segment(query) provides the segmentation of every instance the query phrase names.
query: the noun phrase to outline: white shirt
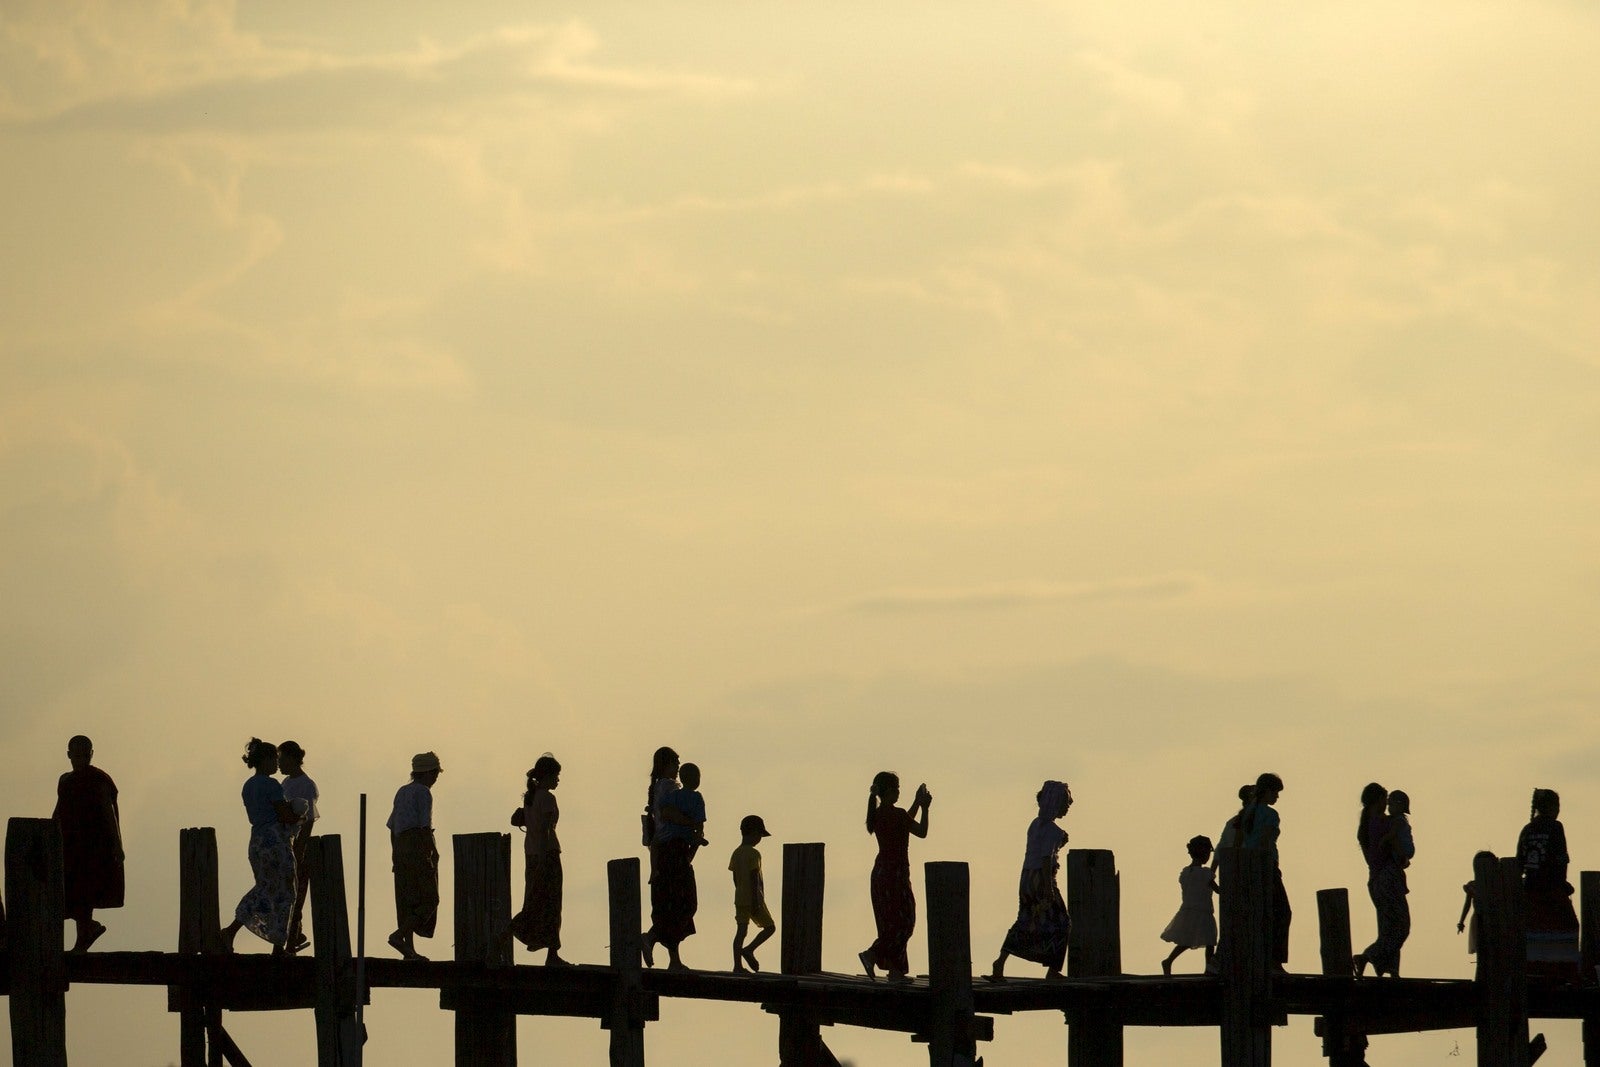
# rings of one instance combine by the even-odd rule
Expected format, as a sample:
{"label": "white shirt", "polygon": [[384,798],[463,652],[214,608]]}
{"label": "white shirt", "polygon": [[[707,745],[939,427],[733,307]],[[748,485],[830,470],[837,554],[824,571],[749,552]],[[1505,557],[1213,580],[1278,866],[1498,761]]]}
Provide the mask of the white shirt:
{"label": "white shirt", "polygon": [[299,798],[308,801],[304,824],[309,825],[320,817],[317,803],[319,792],[314,780],[303,774],[285,777],[282,782],[282,786],[285,798],[291,802]]}
{"label": "white shirt", "polygon": [[386,824],[392,833],[397,835],[409,829],[421,828],[432,829],[432,801],[430,788],[421,782],[414,780],[401,787],[396,793],[392,812]]}

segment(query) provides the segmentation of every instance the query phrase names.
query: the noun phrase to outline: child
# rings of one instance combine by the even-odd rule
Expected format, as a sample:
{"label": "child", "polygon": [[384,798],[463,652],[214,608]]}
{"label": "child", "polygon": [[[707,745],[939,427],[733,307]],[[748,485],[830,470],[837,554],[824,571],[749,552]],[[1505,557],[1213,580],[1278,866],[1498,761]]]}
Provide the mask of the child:
{"label": "child", "polygon": [[1161,939],[1177,946],[1162,962],[1163,975],[1171,976],[1173,961],[1188,948],[1203,948],[1207,967],[1212,965],[1218,931],[1211,898],[1218,888],[1207,866],[1213,851],[1211,839],[1202,835],[1191,838],[1186,847],[1192,862],[1180,872],[1179,879],[1182,892],[1182,902],[1180,908],[1161,935]]}
{"label": "child", "polygon": [[[1463,885],[1464,898],[1463,906],[1457,926],[1458,934],[1465,932],[1468,938],[1467,951],[1471,956],[1477,954],[1479,924],[1478,917],[1474,909],[1475,900],[1474,881],[1469,881]],[[1478,859],[1486,857],[1492,861],[1497,860],[1496,854],[1488,851],[1480,851],[1474,855],[1474,874]],[[1471,918],[1469,927],[1468,920],[1469,913]]]}
{"label": "child", "polygon": [[[760,968],[754,951],[775,933],[775,925],[765,901],[761,856],[756,847],[760,839],[770,835],[759,815],[748,815],[740,823],[742,843],[731,855],[729,869],[732,873],[735,891],[736,933],[733,943],[734,973],[742,973],[747,963],[751,971],[759,972]],[[746,946],[745,941],[748,925],[753,922],[762,931]]]}

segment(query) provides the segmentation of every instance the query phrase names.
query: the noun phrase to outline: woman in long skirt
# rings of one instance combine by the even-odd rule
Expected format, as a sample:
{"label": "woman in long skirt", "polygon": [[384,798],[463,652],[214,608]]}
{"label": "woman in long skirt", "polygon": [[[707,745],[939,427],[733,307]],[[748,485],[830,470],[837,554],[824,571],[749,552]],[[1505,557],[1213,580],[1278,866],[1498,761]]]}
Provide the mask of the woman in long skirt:
{"label": "woman in long skirt", "polygon": [[285,798],[281,785],[273,776],[279,767],[276,745],[252,737],[242,760],[255,771],[242,788],[242,799],[252,827],[248,853],[255,885],[238,901],[234,921],[221,931],[226,949],[231,952],[234,938],[242,927],[273,945],[273,955],[283,954],[295,901],[295,865],[292,847],[295,825],[300,819]]}
{"label": "woman in long skirt", "polygon": [[546,965],[563,965],[568,962],[559,956],[563,884],[560,844],[556,833],[559,811],[553,792],[559,784],[561,766],[552,754],[545,753],[528,773],[523,812],[525,864],[525,892],[521,911],[511,921],[512,934],[530,950],[547,949]]}
{"label": "woman in long skirt", "polygon": [[1018,889],[1018,914],[986,979],[996,982],[1004,981],[1004,969],[1007,957],[1014,956],[1044,965],[1047,978],[1060,978],[1071,927],[1070,917],[1058,885],[1059,853],[1070,835],[1056,824],[1066,815],[1072,803],[1070,789],[1064,781],[1046,781],[1037,795],[1038,815],[1028,827],[1026,848]]}
{"label": "woman in long skirt", "polygon": [[906,950],[916,923],[916,903],[911,883],[908,852],[909,836],[927,837],[931,796],[925,785],[919,785],[909,810],[896,807],[900,789],[898,775],[883,770],[875,776],[869,796],[866,820],[866,830],[876,836],[879,849],[871,876],[871,897],[877,933],[874,943],[857,955],[868,978],[876,978],[875,968],[885,969],[889,981],[908,982],[909,963]]}

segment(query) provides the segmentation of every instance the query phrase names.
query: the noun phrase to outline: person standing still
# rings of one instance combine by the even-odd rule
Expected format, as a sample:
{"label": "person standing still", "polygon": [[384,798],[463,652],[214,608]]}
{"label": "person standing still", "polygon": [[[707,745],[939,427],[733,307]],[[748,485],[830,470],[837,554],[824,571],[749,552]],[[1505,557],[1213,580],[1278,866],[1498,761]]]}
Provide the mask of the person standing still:
{"label": "person standing still", "polygon": [[284,796],[301,818],[293,843],[296,872],[295,900],[286,947],[286,953],[295,954],[309,947],[311,942],[303,933],[303,915],[308,893],[310,874],[306,858],[307,846],[319,816],[317,804],[319,793],[316,783],[303,769],[305,751],[296,741],[288,740],[278,746],[280,771],[285,775],[282,784]]}
{"label": "person standing still", "polygon": [[1272,959],[1279,973],[1285,970],[1288,957],[1289,933],[1292,914],[1281,873],[1278,845],[1281,831],[1279,813],[1274,808],[1284,787],[1281,777],[1267,771],[1258,777],[1253,801],[1240,818],[1240,847],[1261,849],[1267,852],[1272,871],[1271,942]]}

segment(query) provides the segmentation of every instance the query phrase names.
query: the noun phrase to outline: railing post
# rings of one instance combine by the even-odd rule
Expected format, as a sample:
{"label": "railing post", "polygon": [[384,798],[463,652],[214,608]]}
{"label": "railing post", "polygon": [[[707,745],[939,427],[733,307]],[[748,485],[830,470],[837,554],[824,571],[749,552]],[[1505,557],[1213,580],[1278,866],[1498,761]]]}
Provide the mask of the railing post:
{"label": "railing post", "polygon": [[[479,964],[489,968],[509,968],[512,964],[510,926],[510,835],[491,832],[453,836],[455,879],[455,959],[457,964]],[[516,1067],[516,1015],[488,991],[477,991],[456,1000],[456,1060],[459,1067]]]}
{"label": "railing post", "polygon": [[[1353,968],[1353,960],[1350,923],[1349,893],[1345,888],[1324,889],[1317,892],[1322,974],[1329,977],[1351,976]],[[1318,1022],[1323,1040],[1323,1055],[1328,1058],[1331,1067],[1344,1067],[1364,1063],[1364,1051],[1368,1044],[1365,1034],[1342,1012],[1334,1012],[1322,1017]]]}
{"label": "railing post", "polygon": [[[1580,984],[1593,986],[1597,981],[1597,968],[1600,964],[1600,872],[1585,871],[1580,873]],[[1582,1032],[1585,1067],[1600,1067],[1600,1015],[1590,1014],[1583,1019]]]}
{"label": "railing post", "polygon": [[1477,1036],[1479,1067],[1528,1067],[1526,907],[1516,859],[1497,860],[1483,855],[1474,864],[1475,882],[1474,899],[1479,919],[1479,937],[1476,980],[1479,998]]}
{"label": "railing post", "polygon": [[1272,914],[1271,856],[1259,849],[1229,848],[1218,850],[1221,880],[1222,941],[1226,948],[1218,960],[1222,984],[1221,1067],[1271,1067],[1271,1019],[1269,1013],[1270,980],[1269,965]]}
{"label": "railing post", "polygon": [[976,1040],[970,940],[969,869],[965,862],[930,862],[925,865],[929,963],[929,985],[933,1000],[929,1045],[930,1067],[969,1067],[976,1060]]}
{"label": "railing post", "polygon": [[[178,952],[182,955],[207,955],[217,951],[220,939],[220,917],[218,875],[218,853],[215,829],[210,827],[180,829],[180,859]],[[169,987],[169,1009],[178,1009],[180,1017],[180,1061],[183,1067],[214,1067],[221,1064],[221,1050],[214,1037],[220,1025],[220,1010],[206,1006],[191,986]]]}
{"label": "railing post", "polygon": [[[1122,967],[1120,953],[1120,881],[1112,851],[1095,849],[1073,849],[1068,852],[1067,873],[1068,909],[1073,921],[1067,956],[1067,975],[1073,978],[1121,975]],[[1123,1062],[1123,1028],[1120,1020],[1078,1016],[1069,1017],[1068,1060],[1071,1067],[1120,1067]]]}
{"label": "railing post", "polygon": [[8,936],[10,1021],[14,1063],[31,1067],[66,1067],[65,994],[67,983],[63,950],[64,896],[63,852],[59,829],[51,819],[10,818],[5,845],[5,894],[12,907]]}
{"label": "railing post", "polygon": [[[783,846],[783,873],[780,921],[780,971],[789,975],[817,974],[822,970],[822,948],[825,865],[824,845],[820,843],[788,843]],[[779,1012],[779,1047],[780,1067],[813,1067],[834,1062],[821,1038],[820,1025],[811,1018],[797,1012]]]}
{"label": "railing post", "polygon": [[362,1040],[355,1021],[356,995],[350,946],[341,839],[338,835],[317,836],[308,841],[305,853],[310,871],[317,1002],[315,1010],[319,1067],[359,1067],[362,1062]]}
{"label": "railing post", "polygon": [[610,1067],[644,1067],[644,1010],[641,968],[642,925],[640,862],[636,857],[610,860],[607,865],[610,927],[610,963],[616,975],[611,1007],[602,1025],[609,1030]]}

